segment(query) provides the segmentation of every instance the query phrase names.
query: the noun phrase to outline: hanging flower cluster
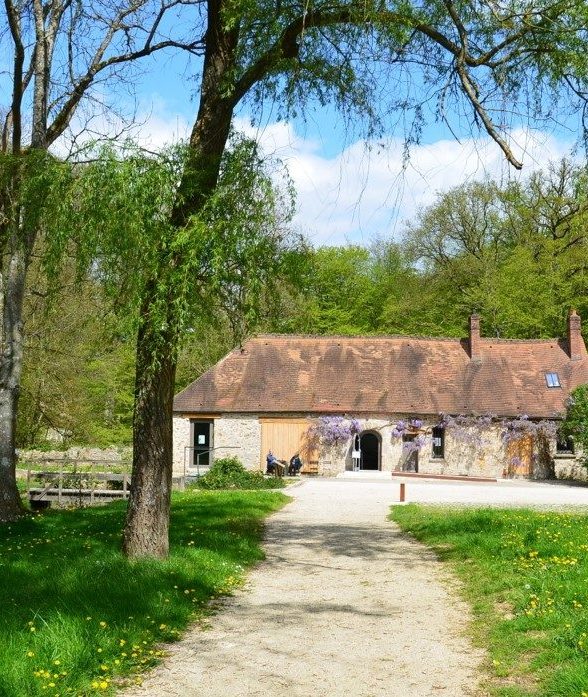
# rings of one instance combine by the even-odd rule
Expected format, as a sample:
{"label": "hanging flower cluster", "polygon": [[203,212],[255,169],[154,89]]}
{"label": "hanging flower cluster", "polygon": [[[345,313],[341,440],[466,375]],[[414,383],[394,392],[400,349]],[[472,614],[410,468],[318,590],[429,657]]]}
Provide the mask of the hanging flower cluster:
{"label": "hanging flower cluster", "polygon": [[[510,419],[501,418],[494,414],[489,413],[481,415],[458,415],[440,414],[436,426],[450,430],[453,440],[476,449],[480,449],[488,443],[484,434],[493,426],[500,427],[503,445],[517,441],[527,436],[552,438],[556,435],[557,427],[556,422],[544,420],[538,421],[530,419],[526,414]],[[403,448],[406,452],[419,451],[426,445],[429,439],[423,433],[418,433],[423,427],[423,422],[419,419],[399,420],[393,427],[391,434],[393,439],[399,439],[407,435],[416,434],[413,439],[404,438]]]}
{"label": "hanging flower cluster", "polygon": [[429,439],[423,435],[419,435],[412,439],[404,441],[402,447],[404,453],[419,452],[429,441]]}
{"label": "hanging flower cluster", "polygon": [[551,438],[555,437],[557,430],[557,426],[555,422],[546,420],[536,421],[530,420],[528,416],[524,414],[511,420],[504,419],[501,423],[502,429],[501,437],[502,441],[505,445],[514,441],[517,441],[528,436],[543,436],[547,438]]}
{"label": "hanging flower cluster", "polygon": [[[391,435],[393,439],[399,439],[406,435],[413,434],[423,428],[423,421],[419,419],[411,419],[413,420],[405,421],[401,420],[396,423],[392,430]],[[403,445],[403,451],[407,453],[420,451],[426,444],[429,440],[422,434],[418,434],[413,438],[404,440]]]}
{"label": "hanging flower cluster", "polygon": [[409,421],[405,421],[401,420],[397,422],[397,423],[392,430],[392,434],[391,434],[393,438],[399,438],[407,433],[413,433],[420,430],[422,428],[423,424],[422,420],[418,419],[413,419]]}
{"label": "hanging flower cluster", "polygon": [[483,435],[492,425],[498,418],[494,415],[488,412],[487,414],[476,416],[462,414],[454,416],[447,414],[440,414],[437,426],[451,431],[452,438],[455,441],[477,449],[481,448],[486,444],[486,440]]}
{"label": "hanging flower cluster", "polygon": [[362,432],[362,426],[360,421],[354,418],[349,419],[339,416],[327,416],[320,417],[308,428],[307,436],[311,442],[318,442],[325,446],[331,446],[340,445],[348,442],[351,437]]}

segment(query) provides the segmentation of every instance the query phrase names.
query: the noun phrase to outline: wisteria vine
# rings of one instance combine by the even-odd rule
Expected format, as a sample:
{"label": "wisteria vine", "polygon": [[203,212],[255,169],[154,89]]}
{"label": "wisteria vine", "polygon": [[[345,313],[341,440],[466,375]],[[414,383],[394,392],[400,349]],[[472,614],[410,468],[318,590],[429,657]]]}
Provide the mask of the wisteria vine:
{"label": "wisteria vine", "polygon": [[311,442],[317,442],[324,446],[330,447],[344,444],[348,442],[350,438],[362,431],[362,426],[360,420],[353,418],[349,419],[341,416],[324,416],[317,419],[307,430],[307,436]]}
{"label": "wisteria vine", "polygon": [[[529,436],[535,438],[543,436],[548,439],[555,437],[557,430],[556,422],[545,420],[533,420],[524,414],[514,418],[502,418],[489,413],[478,416],[462,414],[458,415],[440,414],[437,423],[427,428],[427,433],[433,428],[438,427],[450,430],[454,440],[477,449],[483,447],[487,441],[483,434],[496,425],[501,428],[501,440],[504,446]],[[415,436],[410,440],[405,440],[402,447],[406,451],[419,451],[430,442],[430,437],[423,431],[423,422],[419,419],[399,420],[393,427],[391,435],[393,440],[409,435]]]}

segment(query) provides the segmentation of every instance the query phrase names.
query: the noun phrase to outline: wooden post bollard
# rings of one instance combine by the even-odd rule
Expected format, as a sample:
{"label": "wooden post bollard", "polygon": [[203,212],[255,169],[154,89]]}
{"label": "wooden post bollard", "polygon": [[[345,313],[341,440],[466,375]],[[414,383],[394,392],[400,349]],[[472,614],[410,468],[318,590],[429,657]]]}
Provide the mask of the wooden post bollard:
{"label": "wooden post bollard", "polygon": [[405,483],[403,482],[401,483],[400,484],[400,488],[399,501],[401,502],[405,502]]}

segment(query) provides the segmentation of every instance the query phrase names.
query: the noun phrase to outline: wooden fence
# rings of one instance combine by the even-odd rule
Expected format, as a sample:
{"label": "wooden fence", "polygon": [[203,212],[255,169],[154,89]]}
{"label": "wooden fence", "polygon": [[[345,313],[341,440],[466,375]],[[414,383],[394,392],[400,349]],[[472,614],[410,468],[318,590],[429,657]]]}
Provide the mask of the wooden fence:
{"label": "wooden fence", "polygon": [[[32,508],[48,507],[53,501],[59,506],[65,505],[74,506],[94,505],[120,499],[125,499],[129,497],[130,475],[126,470],[126,466],[109,460],[86,460],[49,459],[39,462],[46,467],[38,470],[30,466],[27,470],[27,495]],[[116,466],[121,472],[108,471]]]}

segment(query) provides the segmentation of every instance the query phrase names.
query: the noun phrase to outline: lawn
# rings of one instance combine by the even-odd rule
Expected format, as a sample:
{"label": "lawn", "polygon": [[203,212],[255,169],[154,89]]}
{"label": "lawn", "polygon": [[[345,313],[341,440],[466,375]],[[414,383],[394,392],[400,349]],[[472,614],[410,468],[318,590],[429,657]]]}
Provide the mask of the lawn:
{"label": "lawn", "polygon": [[436,550],[439,557],[450,564],[462,582],[463,593],[473,609],[474,620],[471,628],[475,643],[488,650],[488,671],[491,676],[486,686],[487,693],[504,697],[540,696],[545,697],[588,697],[588,515],[523,510],[463,509],[411,505],[393,508],[391,517],[405,530]]}
{"label": "lawn", "polygon": [[163,562],[126,560],[119,551],[125,503],[119,502],[98,508],[48,512],[32,516],[9,526],[0,526],[0,600],[2,611],[0,626],[0,697],[108,694],[125,682],[141,681],[140,672],[161,658],[160,643],[177,640],[188,623],[210,614],[210,599],[229,593],[242,582],[246,568],[264,557],[259,544],[264,517],[284,504],[288,499],[280,493],[261,491],[233,492],[189,492],[173,495],[170,559]]}

